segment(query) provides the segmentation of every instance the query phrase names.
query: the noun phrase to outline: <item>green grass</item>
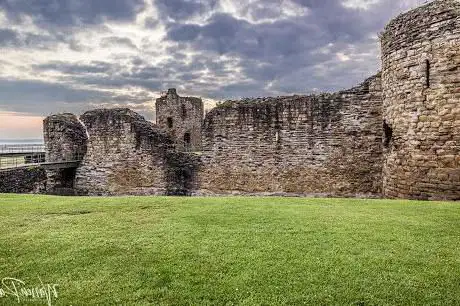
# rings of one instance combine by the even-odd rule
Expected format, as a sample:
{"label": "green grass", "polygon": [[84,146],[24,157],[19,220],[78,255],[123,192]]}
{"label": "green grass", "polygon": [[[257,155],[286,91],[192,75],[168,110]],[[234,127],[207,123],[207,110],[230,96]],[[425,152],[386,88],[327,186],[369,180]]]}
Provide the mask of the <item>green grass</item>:
{"label": "green grass", "polygon": [[[0,195],[0,278],[13,277],[35,284],[39,276],[44,283],[57,283],[59,295],[52,305],[301,305],[460,305],[460,203],[341,199],[259,198],[175,198],[153,197],[95,198]],[[17,303],[11,296],[0,298],[0,304]]]}

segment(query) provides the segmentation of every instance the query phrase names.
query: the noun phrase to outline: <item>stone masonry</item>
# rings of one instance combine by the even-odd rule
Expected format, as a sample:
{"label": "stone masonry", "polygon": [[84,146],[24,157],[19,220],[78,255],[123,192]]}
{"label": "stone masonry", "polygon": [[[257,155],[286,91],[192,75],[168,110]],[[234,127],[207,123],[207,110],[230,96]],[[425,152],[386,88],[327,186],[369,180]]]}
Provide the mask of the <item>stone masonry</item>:
{"label": "stone masonry", "polygon": [[367,80],[360,86],[340,93],[311,96],[296,96],[237,101],[228,101],[209,112],[205,118],[203,136],[203,169],[200,173],[200,188],[203,193],[237,193],[312,194],[350,196],[360,195],[375,196],[381,193],[382,142],[381,121],[381,95],[380,74]]}
{"label": "stone masonry", "polygon": [[[44,121],[44,135],[46,155],[46,161],[50,162],[61,161],[69,161],[78,159],[86,153],[87,147],[87,134],[85,129],[78,117],[72,114],[66,113],[49,116]],[[48,193],[55,194],[73,194],[74,188],[75,168],[65,168],[63,169],[50,169],[46,170],[47,178],[46,188]]]}
{"label": "stone masonry", "polygon": [[53,115],[44,121],[47,156],[49,160],[64,158],[67,153],[77,151],[85,154],[81,164],[73,173],[66,171],[47,171],[48,193],[58,188],[71,187],[76,194],[95,195],[179,195],[258,194],[387,197],[396,198],[460,200],[460,2],[456,0],[437,0],[398,17],[387,26],[381,36],[382,50],[382,71],[354,88],[336,93],[305,96],[301,95],[228,101],[220,104],[203,117],[202,99],[179,96],[174,88],[156,101],[157,125],[153,124],[129,109],[100,109],[87,112],[79,118],[71,114]]}
{"label": "stone masonry", "polygon": [[90,136],[88,144],[88,150],[83,161],[76,174],[76,189],[79,194],[103,195],[124,194],[161,194],[165,193],[167,183],[163,175],[164,169],[164,160],[170,143],[163,133],[136,113],[128,109],[120,109],[108,110],[102,109],[87,112],[81,116],[81,120],[84,124]]}
{"label": "stone masonry", "polygon": [[14,169],[0,170],[0,193],[42,193],[46,192],[46,187],[47,177],[46,173],[44,169],[38,166],[32,166],[28,167],[22,167]]}
{"label": "stone masonry", "polygon": [[128,109],[100,109],[87,112],[81,116],[81,120],[86,128],[89,135],[88,147],[86,155],[76,173],[75,189],[78,194],[99,195],[115,195],[119,194],[140,195],[187,194],[184,187],[193,188],[189,181],[185,182],[184,177],[192,181],[194,168],[189,166],[186,157],[181,153],[176,153],[174,149],[174,142],[165,132],[136,113]]}
{"label": "stone masonry", "polygon": [[383,118],[386,128],[386,136],[383,189],[385,197],[393,197],[423,199],[437,199],[460,200],[460,1],[450,0],[438,0],[414,10],[395,19],[386,27],[382,37],[382,73],[384,100],[383,105]]}
{"label": "stone masonry", "polygon": [[168,135],[175,140],[177,149],[188,151],[196,151],[201,149],[201,129],[204,109],[202,99],[191,97],[180,97],[177,93],[175,89],[169,89],[166,95],[156,100],[156,121],[158,126],[167,131]]}

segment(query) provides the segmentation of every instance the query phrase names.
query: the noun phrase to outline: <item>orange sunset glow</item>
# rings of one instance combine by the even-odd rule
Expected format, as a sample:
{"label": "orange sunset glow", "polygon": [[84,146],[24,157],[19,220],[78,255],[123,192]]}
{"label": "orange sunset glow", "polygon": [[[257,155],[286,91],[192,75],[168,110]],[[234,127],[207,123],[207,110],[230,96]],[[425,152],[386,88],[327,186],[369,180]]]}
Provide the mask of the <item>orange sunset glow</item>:
{"label": "orange sunset glow", "polygon": [[0,139],[23,139],[38,138],[42,138],[42,125],[43,117],[24,114],[23,113],[9,112],[0,112]]}

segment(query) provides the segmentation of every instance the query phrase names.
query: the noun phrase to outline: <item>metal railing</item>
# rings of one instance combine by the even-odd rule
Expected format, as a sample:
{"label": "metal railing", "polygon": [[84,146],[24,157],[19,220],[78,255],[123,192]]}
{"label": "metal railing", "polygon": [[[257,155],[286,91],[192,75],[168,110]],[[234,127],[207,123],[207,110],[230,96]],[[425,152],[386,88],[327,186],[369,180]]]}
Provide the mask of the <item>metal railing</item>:
{"label": "metal railing", "polygon": [[43,153],[39,153],[35,154],[20,155],[10,156],[0,156],[0,169],[11,168],[23,167],[24,166],[38,164],[45,162],[45,154]]}
{"label": "metal railing", "polygon": [[1,145],[0,146],[0,155],[3,154],[10,154],[27,153],[31,153],[35,152],[40,153],[44,153],[45,151],[45,145],[43,144],[3,144]]}
{"label": "metal railing", "polygon": [[57,164],[62,164],[67,163],[80,162],[83,158],[85,154],[78,152],[56,157],[52,159],[46,160],[46,157],[45,153],[36,153],[20,155],[10,156],[0,155],[0,170],[30,166],[44,165]]}

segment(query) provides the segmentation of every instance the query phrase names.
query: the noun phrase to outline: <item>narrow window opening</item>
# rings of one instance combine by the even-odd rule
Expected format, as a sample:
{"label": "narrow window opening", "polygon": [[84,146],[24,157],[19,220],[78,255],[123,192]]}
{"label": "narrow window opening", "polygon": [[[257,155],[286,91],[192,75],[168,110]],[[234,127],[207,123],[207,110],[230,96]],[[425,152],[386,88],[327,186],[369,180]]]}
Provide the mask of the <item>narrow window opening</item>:
{"label": "narrow window opening", "polygon": [[425,73],[426,80],[426,84],[425,84],[428,89],[430,86],[430,75],[431,65],[429,60],[426,60],[425,65],[426,70]]}
{"label": "narrow window opening", "polygon": [[181,109],[182,114],[182,118],[185,119],[187,115],[187,113],[185,105],[182,104]]}
{"label": "narrow window opening", "polygon": [[186,145],[190,145],[191,141],[191,137],[190,133],[185,133],[184,136],[184,142]]}
{"label": "narrow window opening", "polygon": [[169,128],[173,128],[173,119],[172,117],[168,117],[167,120],[168,129]]}
{"label": "narrow window opening", "polygon": [[392,141],[393,135],[393,130],[391,126],[386,123],[388,122],[384,121],[383,123],[384,137],[384,147],[388,149]]}

